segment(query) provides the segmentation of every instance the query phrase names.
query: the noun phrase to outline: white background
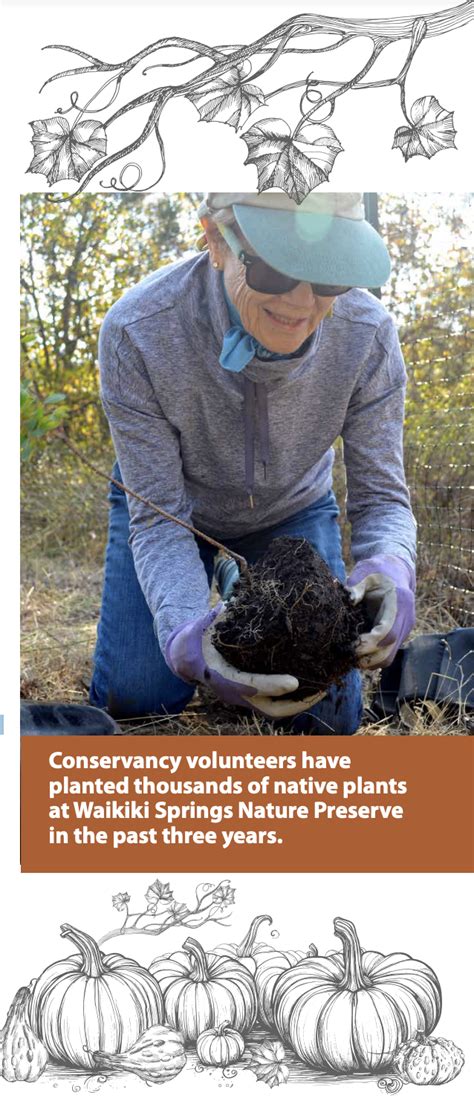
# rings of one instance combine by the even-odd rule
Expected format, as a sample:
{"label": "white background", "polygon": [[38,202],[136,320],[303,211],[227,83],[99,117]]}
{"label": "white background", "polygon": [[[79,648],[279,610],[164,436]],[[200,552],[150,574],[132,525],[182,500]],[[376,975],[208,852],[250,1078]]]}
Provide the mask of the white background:
{"label": "white background", "polygon": [[[70,65],[68,55],[40,49],[49,42],[70,43],[107,58],[126,56],[165,33],[199,38],[209,43],[247,41],[303,9],[362,17],[440,10],[442,2],[384,3],[284,3],[187,5],[150,3],[139,9],[118,1],[99,7],[91,0],[79,6],[16,2],[3,5],[2,103],[4,110],[3,139],[1,264],[2,280],[2,416],[0,436],[1,501],[2,505],[0,592],[2,627],[0,638],[0,711],[5,713],[5,735],[0,740],[1,906],[0,1018],[4,1016],[15,990],[64,952],[58,925],[66,920],[100,936],[112,923],[111,895],[123,889],[140,898],[153,876],[19,875],[18,797],[19,769],[17,701],[18,687],[18,508],[19,492],[17,434],[18,339],[17,334],[18,205],[20,191],[45,189],[45,177],[24,174],[32,154],[29,120],[48,117],[62,101],[60,81],[39,97],[39,86],[54,70]],[[439,975],[445,999],[439,1034],[450,1037],[471,1056],[461,1077],[449,1086],[448,1098],[472,1097],[472,1005],[473,973],[471,876],[250,876],[233,876],[238,892],[232,931],[239,938],[255,912],[272,912],[283,947],[302,947],[314,939],[321,951],[338,946],[330,931],[336,914],[356,920],[364,946],[387,952],[401,950],[430,962]],[[472,24],[457,33],[423,42],[409,79],[408,102],[429,92],[455,113],[458,151],[442,152],[429,162],[417,157],[406,165],[399,151],[391,151],[393,130],[402,123],[395,91],[355,92],[336,112],[333,124],[347,152],[338,156],[328,189],[469,191],[471,181],[472,87],[471,80],[473,33]],[[228,126],[199,124],[191,105],[178,103],[166,112],[163,133],[168,146],[168,171],[160,187],[168,190],[253,189],[256,185],[255,169],[242,166],[247,149]],[[199,880],[215,876],[170,876],[176,895],[187,897]],[[202,934],[206,947],[229,938],[229,931],[207,927]],[[146,964],[155,952],[147,939],[142,946],[133,938],[134,951]],[[242,1085],[251,1096],[267,1096],[265,1085],[256,1086],[247,1074]],[[351,1086],[350,1099],[367,1098],[367,1087]],[[156,941],[157,954],[178,946],[179,936],[175,942]],[[198,1097],[209,1091],[210,1083],[195,1081],[192,1088]],[[47,1095],[38,1082],[33,1097]],[[318,1087],[318,1094],[329,1095],[329,1088]],[[17,1084],[15,1097],[27,1088]],[[179,1079],[167,1088],[180,1089]],[[112,947],[125,951],[118,941]]]}
{"label": "white background", "polygon": [[[108,62],[125,59],[165,35],[192,37],[210,45],[249,42],[305,8],[302,4],[279,4],[276,11],[269,5],[252,4],[251,11],[238,5],[178,5],[132,8],[122,5],[114,16],[110,7],[5,6],[10,44],[3,57],[6,96],[14,110],[15,177],[21,190],[48,190],[45,176],[25,173],[32,156],[30,120],[49,118],[59,107],[68,108],[70,91],[78,89],[83,104],[83,90],[92,95],[103,81],[103,73],[87,84],[85,76],[56,81],[39,94],[42,83],[56,72],[87,63],[67,52],[41,48],[52,43],[75,46]],[[474,41],[474,22],[455,32],[425,40],[416,54],[407,84],[407,106],[420,96],[435,95],[444,108],[455,111],[458,150],[444,150],[430,160],[418,156],[405,163],[401,150],[391,150],[395,128],[404,124],[397,88],[352,92],[340,98],[330,123],[346,151],[338,155],[326,189],[363,189],[378,190],[470,190],[472,115],[469,77]],[[256,167],[244,165],[248,147],[227,124],[199,123],[196,109],[181,97],[165,107],[161,127],[167,153],[167,169],[159,188],[166,190],[239,190],[253,190],[257,185]],[[327,55],[296,57],[284,68],[284,80],[304,79],[310,71],[333,80],[351,76],[368,56],[370,43],[363,39]],[[169,50],[149,59],[126,78],[121,92],[127,99],[151,88],[183,80],[196,69],[154,69],[146,79],[140,75],[147,64],[178,59],[178,52]],[[313,11],[362,18],[409,14],[409,4],[315,3]],[[407,54],[407,41],[392,45],[367,79],[385,78],[398,72]],[[157,159],[154,138],[129,158],[144,165],[143,188],[157,179]],[[292,122],[301,92],[274,98],[258,117],[281,116]],[[121,123],[120,136],[109,130],[109,149],[138,135],[137,112],[131,112]],[[456,4],[413,1],[419,15]],[[264,78],[272,88],[279,85],[280,62]],[[314,36],[309,40],[296,40],[296,45],[320,45],[324,41]],[[99,176],[90,185],[98,189]],[[14,116],[7,112],[7,127]],[[107,171],[106,183],[115,170]],[[59,184],[67,190],[75,185]]]}
{"label": "white background", "polygon": [[[472,1096],[474,1081],[472,1062],[472,1019],[473,957],[471,944],[472,913],[469,876],[416,875],[237,875],[230,877],[237,894],[229,929],[209,924],[195,934],[208,950],[221,943],[241,940],[255,914],[270,914],[274,926],[262,925],[258,938],[284,948],[306,949],[312,941],[321,953],[341,947],[332,930],[335,916],[353,919],[363,947],[387,953],[404,952],[431,965],[437,974],[443,991],[443,1011],[435,1034],[452,1039],[469,1057],[460,1077],[446,1087],[448,1101],[465,1101]],[[111,895],[126,890],[132,897],[131,908],[136,911],[155,875],[26,875],[14,884],[3,901],[4,916],[1,1011],[3,1015],[16,989],[38,975],[45,966],[72,953],[75,949],[59,937],[59,924],[66,921],[98,937],[119,925],[121,915],[112,909]],[[144,964],[181,946],[187,933],[177,929],[158,938],[136,936],[109,941],[103,950],[132,956]],[[374,1085],[353,1082],[342,1085],[312,1086],[319,1098],[347,1096],[350,1101],[368,1101],[382,1097]],[[192,902],[195,885],[207,879],[217,884],[219,876],[165,874],[162,879],[170,884],[178,901]],[[167,1086],[166,1097],[191,1088],[198,1098],[222,1087],[221,1078],[179,1078]],[[240,1075],[233,1085],[234,1094],[267,1097],[267,1086],[255,1082],[251,1074]],[[30,1100],[50,1094],[51,1087],[39,1082],[28,1088]],[[285,1087],[284,1099],[303,1097],[300,1084]],[[422,1096],[435,1096],[440,1100],[440,1088],[426,1087]],[[70,1084],[54,1087],[61,1096],[72,1089]],[[27,1087],[15,1084],[15,1099]],[[141,1083],[133,1082],[133,1093]],[[279,936],[271,937],[272,928]]]}

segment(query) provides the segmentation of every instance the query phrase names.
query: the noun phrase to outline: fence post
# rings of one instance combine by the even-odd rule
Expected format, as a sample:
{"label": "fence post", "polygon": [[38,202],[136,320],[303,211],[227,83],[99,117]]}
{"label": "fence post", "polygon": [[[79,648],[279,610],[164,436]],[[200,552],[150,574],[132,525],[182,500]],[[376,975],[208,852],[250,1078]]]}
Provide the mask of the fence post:
{"label": "fence post", "polygon": [[[378,193],[364,193],[364,202],[365,218],[373,227],[379,233],[378,200]],[[375,288],[370,288],[370,292],[379,299],[381,298],[381,290],[380,286]]]}

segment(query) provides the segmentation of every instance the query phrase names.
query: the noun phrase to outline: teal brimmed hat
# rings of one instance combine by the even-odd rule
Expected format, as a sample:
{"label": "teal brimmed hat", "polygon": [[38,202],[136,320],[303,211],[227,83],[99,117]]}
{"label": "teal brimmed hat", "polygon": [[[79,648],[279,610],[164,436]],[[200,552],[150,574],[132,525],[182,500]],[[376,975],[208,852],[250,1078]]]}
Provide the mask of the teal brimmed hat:
{"label": "teal brimmed hat", "polygon": [[388,279],[390,272],[390,258],[383,240],[373,227],[365,220],[362,193],[310,193],[302,203],[297,204],[283,192],[266,192],[260,193],[208,193],[199,210],[200,217],[207,215],[224,225],[235,222],[252,248],[265,262],[278,271],[295,279],[306,282],[367,288],[380,286]]}

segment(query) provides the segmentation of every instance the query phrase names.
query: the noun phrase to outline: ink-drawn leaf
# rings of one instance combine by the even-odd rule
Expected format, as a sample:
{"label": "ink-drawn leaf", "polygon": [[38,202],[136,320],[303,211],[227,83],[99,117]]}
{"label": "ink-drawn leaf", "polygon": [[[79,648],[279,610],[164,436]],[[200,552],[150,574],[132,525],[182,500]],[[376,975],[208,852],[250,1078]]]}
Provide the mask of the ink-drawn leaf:
{"label": "ink-drawn leaf", "polygon": [[162,883],[158,878],[152,883],[144,894],[148,904],[147,909],[147,913],[156,914],[159,902],[160,903],[173,901],[173,892],[171,891],[169,883]]}
{"label": "ink-drawn leaf", "polygon": [[186,904],[174,901],[170,905],[168,909],[169,915],[174,919],[176,923],[180,923],[184,921],[190,913],[190,911]]}
{"label": "ink-drawn leaf", "polygon": [[284,1048],[280,1041],[265,1040],[261,1045],[252,1049],[248,1065],[259,1081],[264,1081],[272,1088],[287,1082],[289,1075],[289,1069],[285,1061],[285,1053]]}
{"label": "ink-drawn leaf", "polygon": [[220,77],[215,78],[195,92],[189,94],[187,98],[195,105],[199,113],[201,121],[225,123],[232,126],[237,130],[246,123],[251,113],[265,103],[265,95],[258,86],[245,83],[246,71],[244,64],[232,68]]}
{"label": "ink-drawn leaf", "polygon": [[126,909],[127,904],[130,900],[130,896],[127,892],[123,892],[116,895],[112,896],[113,907],[117,909],[118,911],[122,911]]}
{"label": "ink-drawn leaf", "polygon": [[224,908],[234,904],[235,900],[235,889],[231,888],[226,882],[224,882],[218,886],[213,893],[212,898],[213,902],[219,903]]}
{"label": "ink-drawn leaf", "polygon": [[324,124],[309,121],[302,126],[296,139],[292,136],[289,125],[284,120],[271,118],[258,121],[241,136],[246,143],[249,151],[245,164],[255,164],[258,174],[258,191],[279,187],[299,204],[315,187],[328,180],[336,157],[343,149],[332,128]]}
{"label": "ink-drawn leaf", "polygon": [[434,96],[425,96],[416,100],[411,108],[410,115],[413,125],[400,127],[396,130],[392,148],[400,148],[406,161],[412,157],[418,155],[430,158],[443,149],[456,148],[454,140],[456,133],[453,124],[453,111],[446,111]]}
{"label": "ink-drawn leaf", "polygon": [[92,165],[106,153],[107,141],[105,130],[102,124],[96,120],[81,119],[71,129],[68,120],[63,117],[57,116],[48,119],[35,121],[30,124],[33,130],[32,142],[35,153],[27,171],[46,175],[49,186],[63,179],[71,179],[79,181]]}

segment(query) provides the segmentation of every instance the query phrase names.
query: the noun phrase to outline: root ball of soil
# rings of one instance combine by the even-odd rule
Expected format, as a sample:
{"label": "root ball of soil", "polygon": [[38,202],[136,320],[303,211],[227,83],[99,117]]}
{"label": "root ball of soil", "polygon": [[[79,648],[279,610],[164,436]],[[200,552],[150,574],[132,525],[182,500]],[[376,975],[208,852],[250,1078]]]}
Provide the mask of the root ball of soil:
{"label": "root ball of soil", "polygon": [[212,640],[219,653],[240,672],[293,674],[300,682],[294,698],[301,697],[338,683],[349,670],[357,665],[355,647],[362,624],[361,610],[353,605],[346,589],[331,573],[328,567],[306,539],[298,537],[281,537],[272,541],[264,556],[243,574],[235,587],[225,618],[216,625]]}

